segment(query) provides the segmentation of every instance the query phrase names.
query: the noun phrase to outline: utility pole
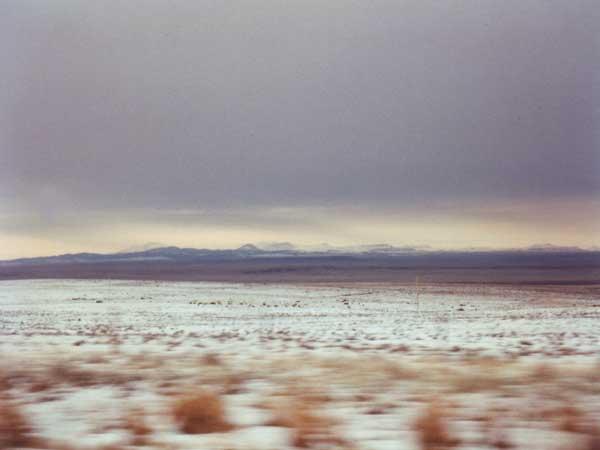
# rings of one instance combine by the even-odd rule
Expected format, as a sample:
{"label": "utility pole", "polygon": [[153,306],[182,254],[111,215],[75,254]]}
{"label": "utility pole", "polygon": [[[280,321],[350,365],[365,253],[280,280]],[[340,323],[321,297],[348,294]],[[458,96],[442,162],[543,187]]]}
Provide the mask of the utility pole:
{"label": "utility pole", "polygon": [[420,311],[419,286],[419,275],[417,275],[415,281],[416,300],[417,306],[417,313],[421,312]]}

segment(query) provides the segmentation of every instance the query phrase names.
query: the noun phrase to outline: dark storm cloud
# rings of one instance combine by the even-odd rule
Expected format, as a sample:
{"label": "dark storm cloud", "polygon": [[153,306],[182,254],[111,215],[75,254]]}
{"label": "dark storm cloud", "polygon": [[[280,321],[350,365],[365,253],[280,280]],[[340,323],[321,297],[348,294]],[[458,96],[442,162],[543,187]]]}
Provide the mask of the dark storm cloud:
{"label": "dark storm cloud", "polygon": [[0,93],[0,195],[15,208],[38,210],[46,208],[72,211],[132,208],[228,208],[296,205],[367,205],[425,207],[432,202],[469,200],[483,203],[514,198],[594,197],[599,191],[599,9],[596,1],[448,1],[444,2],[338,1],[69,1],[36,2],[9,0],[0,5],[0,59],[3,72]]}

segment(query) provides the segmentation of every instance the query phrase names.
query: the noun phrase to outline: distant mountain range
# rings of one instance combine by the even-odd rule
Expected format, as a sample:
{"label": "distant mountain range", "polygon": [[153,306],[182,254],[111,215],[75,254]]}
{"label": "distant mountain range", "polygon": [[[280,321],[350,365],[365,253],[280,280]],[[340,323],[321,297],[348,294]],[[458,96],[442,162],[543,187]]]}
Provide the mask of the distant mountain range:
{"label": "distant mountain range", "polygon": [[551,255],[575,255],[580,254],[599,255],[600,251],[583,249],[576,247],[561,247],[548,244],[538,245],[522,249],[496,250],[473,249],[456,251],[443,250],[435,250],[425,247],[398,247],[386,244],[361,245],[357,246],[337,247],[326,244],[306,249],[300,249],[288,242],[276,242],[274,243],[247,244],[235,249],[207,249],[183,248],[152,243],[111,254],[87,253],[78,253],[0,261],[1,266],[26,265],[64,264],[116,262],[172,262],[221,261],[275,258],[329,258],[333,257],[360,258],[396,258],[414,256],[443,258],[473,255],[502,256],[504,260],[511,255],[515,257],[528,255],[532,256],[544,254]]}
{"label": "distant mountain range", "polygon": [[0,280],[35,279],[102,279],[188,281],[245,282],[277,283],[288,282],[371,282],[414,283],[416,278],[429,283],[492,283],[594,285],[600,287],[600,251],[547,245],[541,245],[523,249],[501,250],[471,249],[456,251],[445,251],[415,247],[399,247],[383,244],[342,247],[323,245],[301,249],[287,242],[247,244],[235,249],[224,250],[184,248],[151,244],[110,254],[84,253],[0,261]]}

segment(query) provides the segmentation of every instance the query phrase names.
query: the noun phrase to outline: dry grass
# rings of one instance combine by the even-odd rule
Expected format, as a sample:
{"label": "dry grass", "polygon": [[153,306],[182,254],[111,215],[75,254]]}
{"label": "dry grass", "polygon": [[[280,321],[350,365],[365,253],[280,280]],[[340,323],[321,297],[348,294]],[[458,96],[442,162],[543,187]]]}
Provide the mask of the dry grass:
{"label": "dry grass", "polygon": [[132,434],[131,445],[136,446],[145,446],[149,445],[149,436],[152,432],[152,429],[146,423],[144,410],[139,409],[134,409],[129,412],[125,418],[124,428]]}
{"label": "dry grass", "polygon": [[335,421],[315,411],[316,407],[316,403],[306,402],[298,401],[284,408],[280,406],[274,413],[273,418],[264,425],[290,428],[292,432],[291,438],[293,446],[299,448],[341,447],[348,448],[348,444],[334,432],[333,428]]}
{"label": "dry grass", "polygon": [[190,434],[198,434],[220,432],[226,432],[233,428],[231,424],[226,420],[224,408],[222,401],[220,397],[210,392],[204,391],[181,397],[175,404],[173,408],[173,415],[180,431]]}
{"label": "dry grass", "polygon": [[15,405],[5,400],[0,400],[0,448],[26,447],[32,445],[34,440],[31,435],[31,428],[24,416]]}
{"label": "dry grass", "polygon": [[600,431],[597,427],[588,431],[588,434],[584,435],[581,439],[573,439],[573,441],[570,445],[561,447],[560,450],[600,450]]}
{"label": "dry grass", "polygon": [[567,405],[563,407],[558,409],[556,416],[558,420],[557,427],[560,431],[575,433],[583,431],[584,414],[581,410],[571,405]]}
{"label": "dry grass", "polygon": [[522,382],[515,375],[518,368],[514,363],[489,357],[470,357],[463,360],[463,364],[454,368],[457,370],[447,370],[438,366],[434,374],[438,376],[433,380],[444,384],[447,380],[451,392],[458,393],[470,393],[490,391],[503,391]]}
{"label": "dry grass", "polygon": [[44,392],[50,390],[54,387],[52,383],[48,380],[40,379],[38,380],[33,382],[29,387],[29,392],[34,393]]}
{"label": "dry grass", "polygon": [[531,372],[530,377],[530,383],[548,383],[552,382],[556,380],[559,374],[556,367],[550,365],[546,363],[542,363],[535,366]]}
{"label": "dry grass", "polygon": [[423,450],[429,450],[455,447],[461,442],[449,432],[447,424],[447,416],[443,408],[438,403],[431,403],[422,414],[417,419],[414,425],[415,430],[418,435],[419,441]]}
{"label": "dry grass", "polygon": [[69,361],[58,361],[52,365],[42,374],[44,381],[52,385],[56,385],[67,384],[75,387],[84,388],[100,385],[124,386],[129,383],[139,381],[143,379],[142,375],[137,371],[122,370],[118,371],[107,369],[102,370],[98,369],[86,369],[78,367],[77,362]]}
{"label": "dry grass", "polygon": [[583,450],[600,450],[600,432],[596,429],[595,431],[591,433],[587,442],[586,448]]}
{"label": "dry grass", "polygon": [[4,391],[9,390],[11,386],[11,384],[7,375],[4,370],[0,368],[0,393]]}
{"label": "dry grass", "polygon": [[223,393],[227,395],[239,394],[245,391],[244,384],[246,380],[242,375],[238,374],[229,374],[225,379],[223,383]]}
{"label": "dry grass", "polygon": [[201,359],[200,361],[202,365],[218,366],[222,366],[223,362],[219,356],[215,353],[206,353]]}
{"label": "dry grass", "polygon": [[498,423],[498,416],[491,408],[487,415],[481,416],[478,418],[481,423],[481,429],[484,436],[483,443],[484,444],[497,449],[509,449],[514,447],[514,444],[510,441],[506,432]]}

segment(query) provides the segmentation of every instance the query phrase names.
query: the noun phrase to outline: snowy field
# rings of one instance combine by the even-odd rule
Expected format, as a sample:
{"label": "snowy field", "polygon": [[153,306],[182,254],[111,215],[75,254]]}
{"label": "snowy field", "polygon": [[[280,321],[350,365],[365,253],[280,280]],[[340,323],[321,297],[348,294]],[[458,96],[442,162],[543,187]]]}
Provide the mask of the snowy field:
{"label": "snowy field", "polygon": [[297,448],[388,450],[517,448],[543,450],[600,450],[600,296],[596,287],[560,287],[424,286],[417,293],[414,287],[373,284],[332,286],[104,281],[0,281],[0,448],[109,449],[137,448],[235,450],[281,450]]}

